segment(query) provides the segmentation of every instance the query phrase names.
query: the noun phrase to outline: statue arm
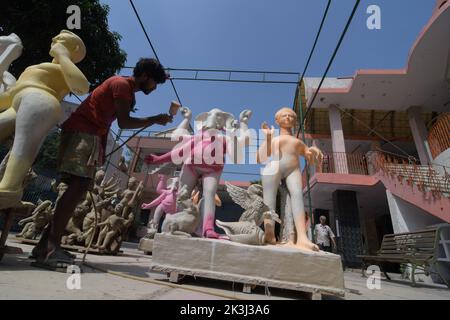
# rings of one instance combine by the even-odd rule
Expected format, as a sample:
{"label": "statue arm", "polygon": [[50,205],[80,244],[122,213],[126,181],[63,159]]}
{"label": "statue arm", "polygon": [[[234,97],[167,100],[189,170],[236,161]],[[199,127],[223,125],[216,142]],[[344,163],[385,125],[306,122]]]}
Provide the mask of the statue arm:
{"label": "statue arm", "polygon": [[19,221],[18,223],[20,226],[26,223],[31,222],[32,222],[36,215],[36,214],[33,215],[27,218],[25,218]]}
{"label": "statue arm", "polygon": [[11,94],[9,91],[5,91],[7,92],[0,93],[0,112],[2,112],[6,110],[10,107],[12,103],[12,99]]}
{"label": "statue arm", "polygon": [[15,44],[10,44],[6,49],[0,56],[0,73],[1,77],[3,77],[3,73],[8,70],[9,66],[11,65],[13,61],[17,59],[17,58],[21,53],[23,48],[20,44],[14,43]]}
{"label": "statue arm", "polygon": [[57,59],[61,67],[62,72],[65,80],[71,92],[80,95],[86,95],[89,91],[89,82],[81,71],[70,59],[70,58],[64,55],[59,55]]}
{"label": "statue arm", "polygon": [[166,196],[167,195],[163,194],[161,195],[150,203],[148,204],[144,204],[143,203],[142,208],[147,210],[157,206],[162,203]]}
{"label": "statue arm", "polygon": [[308,163],[308,164],[312,164],[317,166],[322,164],[323,158],[323,153],[316,147],[308,147],[300,140],[299,139],[300,143],[298,149],[298,153],[299,155],[303,155]]}
{"label": "statue arm", "polygon": [[266,162],[272,154],[272,136],[268,136],[266,141],[262,144],[258,150],[257,155],[257,162],[260,164]]}
{"label": "statue arm", "polygon": [[118,188],[112,191],[104,192],[104,195],[107,197],[111,197],[117,194],[120,190],[120,188]]}
{"label": "statue arm", "polygon": [[273,150],[273,139],[275,131],[275,128],[272,126],[270,130],[266,122],[264,122],[262,126],[263,133],[266,135],[266,139],[263,143],[258,150],[257,155],[257,162],[260,164],[265,162],[272,156]]}
{"label": "statue arm", "polygon": [[[169,163],[173,163],[172,156],[173,155],[177,155],[177,159],[181,159],[184,163],[185,159],[190,156],[191,152],[187,152],[187,154],[186,155],[184,151],[188,149],[191,150],[193,146],[185,147],[189,144],[190,146],[192,142],[192,136],[190,136],[185,139],[183,137],[183,142],[176,146],[173,150],[162,155],[156,155],[152,154],[148,155],[145,159],[145,162],[150,165],[159,165]],[[180,152],[182,152],[182,154],[180,157]]]}
{"label": "statue arm", "polygon": [[191,137],[190,130],[190,124],[192,117],[192,113],[190,109],[186,107],[181,108],[181,113],[183,117],[183,119],[176,129],[173,133],[173,136],[186,138],[184,137]]}
{"label": "statue arm", "polygon": [[105,190],[111,190],[111,189],[116,187],[117,185],[117,180],[115,181],[116,178],[113,175],[106,183],[102,184],[102,186],[104,189]]}

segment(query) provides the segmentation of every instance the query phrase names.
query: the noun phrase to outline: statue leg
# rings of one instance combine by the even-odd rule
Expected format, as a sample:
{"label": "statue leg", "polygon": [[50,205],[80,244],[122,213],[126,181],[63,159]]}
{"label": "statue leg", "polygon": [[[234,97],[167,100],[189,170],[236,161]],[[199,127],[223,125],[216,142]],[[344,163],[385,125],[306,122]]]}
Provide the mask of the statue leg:
{"label": "statue leg", "polygon": [[27,234],[30,228],[33,223],[34,222],[30,222],[26,224],[21,233],[16,236],[19,237],[24,237],[25,239],[25,234]]}
{"label": "statue leg", "polygon": [[216,173],[210,174],[203,178],[203,189],[204,205],[204,209],[203,228],[202,235],[207,238],[215,239],[219,239],[220,235],[215,232],[215,209],[216,211],[215,197],[221,174],[221,171]]}
{"label": "statue leg", "polygon": [[[274,171],[270,170],[270,174],[265,174],[264,170],[262,174],[262,178],[263,192],[264,202],[271,210],[276,211],[278,189],[281,181],[281,174],[278,170]],[[277,240],[275,234],[275,222],[270,219],[266,219],[264,222],[265,237],[264,240],[266,244],[276,244]]]}
{"label": "statue leg", "polygon": [[178,190],[180,190],[184,187],[187,186],[187,191],[189,195],[191,194],[197,183],[199,178],[197,173],[193,171],[193,168],[189,166],[185,165],[183,165],[180,175],[179,183],[179,187]]}
{"label": "statue leg", "polygon": [[155,209],[154,218],[153,216],[153,221],[155,229],[158,229],[161,219],[164,214],[164,209],[160,206],[159,206]]}
{"label": "statue leg", "polygon": [[315,244],[311,242],[307,236],[306,223],[306,215],[304,207],[303,194],[302,177],[300,169],[295,169],[286,179],[286,183],[290,194],[292,207],[292,211],[297,234],[297,240],[296,247],[306,250],[315,251],[319,251],[319,248]]}
{"label": "statue leg", "polygon": [[1,113],[0,114],[0,142],[2,142],[14,133],[16,116],[16,112],[14,108],[10,108],[5,111]]}
{"label": "statue leg", "polygon": [[108,227],[106,226],[104,226],[98,237],[97,243],[96,243],[95,247],[98,248],[102,249],[105,247],[101,245],[103,243],[108,232]]}
{"label": "statue leg", "polygon": [[44,140],[49,131],[56,125],[60,117],[61,111],[60,104],[58,100],[44,91],[32,89],[28,89],[23,91],[17,95],[13,106],[17,112],[17,116],[15,124],[15,134],[14,141],[3,179],[0,183],[0,198],[2,206],[6,208],[11,205],[16,205],[21,200],[23,189],[23,182],[26,175],[31,167]]}
{"label": "statue leg", "polygon": [[117,235],[117,231],[109,231],[106,235],[102,246],[99,248],[103,250],[107,250],[116,236]]}

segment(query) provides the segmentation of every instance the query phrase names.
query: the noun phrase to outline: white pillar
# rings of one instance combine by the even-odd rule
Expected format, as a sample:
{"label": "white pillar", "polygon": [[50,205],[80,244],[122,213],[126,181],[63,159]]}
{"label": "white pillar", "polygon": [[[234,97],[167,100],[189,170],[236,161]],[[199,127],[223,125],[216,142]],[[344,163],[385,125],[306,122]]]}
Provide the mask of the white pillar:
{"label": "white pillar", "polygon": [[329,114],[330,128],[332,144],[333,157],[335,165],[335,172],[337,173],[348,174],[348,167],[346,155],[345,142],[343,132],[341,119],[341,115],[339,109],[333,105],[329,105]]}
{"label": "white pillar", "polygon": [[432,158],[429,151],[427,138],[428,134],[425,124],[421,116],[421,107],[410,107],[407,111],[410,126],[411,130],[414,140],[417,152],[418,152],[419,158],[422,165],[427,165],[431,163]]}

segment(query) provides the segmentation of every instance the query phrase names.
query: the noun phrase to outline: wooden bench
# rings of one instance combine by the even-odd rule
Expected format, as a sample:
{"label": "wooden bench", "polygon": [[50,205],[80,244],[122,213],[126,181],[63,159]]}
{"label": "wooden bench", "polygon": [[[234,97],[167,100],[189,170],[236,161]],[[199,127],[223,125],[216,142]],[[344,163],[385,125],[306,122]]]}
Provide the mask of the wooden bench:
{"label": "wooden bench", "polygon": [[[445,278],[440,270],[440,266],[437,262],[444,259],[439,259],[439,245],[441,240],[441,234],[444,230],[450,228],[450,226],[442,226],[444,227],[432,228],[414,232],[407,233],[384,235],[380,249],[376,255],[358,255],[363,261],[363,275],[365,275],[365,271],[369,265],[378,265],[388,280],[391,280],[384,268],[387,263],[396,263],[402,265],[411,265],[411,274],[412,286],[416,285],[415,274],[424,274],[428,276],[431,273],[437,274],[450,289],[450,284]],[[422,271],[419,273],[416,270]]]}

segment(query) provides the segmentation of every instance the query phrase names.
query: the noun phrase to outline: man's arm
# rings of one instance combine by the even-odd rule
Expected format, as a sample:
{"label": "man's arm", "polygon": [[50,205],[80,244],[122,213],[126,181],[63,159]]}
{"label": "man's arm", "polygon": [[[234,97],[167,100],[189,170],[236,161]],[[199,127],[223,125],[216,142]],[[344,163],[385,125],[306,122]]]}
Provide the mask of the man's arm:
{"label": "man's arm", "polygon": [[142,118],[138,118],[130,117],[131,106],[130,103],[125,100],[121,99],[114,99],[114,105],[117,116],[118,124],[121,129],[138,129],[147,127],[151,126],[155,124],[165,125],[172,121],[172,117],[167,114],[162,114],[152,117]]}
{"label": "man's arm", "polygon": [[337,245],[335,240],[335,236],[333,232],[329,226],[328,227],[329,236],[332,242],[333,246],[333,248],[337,248]]}

